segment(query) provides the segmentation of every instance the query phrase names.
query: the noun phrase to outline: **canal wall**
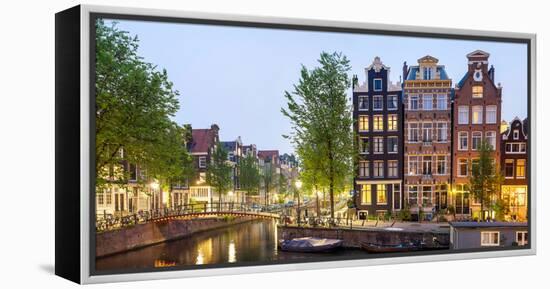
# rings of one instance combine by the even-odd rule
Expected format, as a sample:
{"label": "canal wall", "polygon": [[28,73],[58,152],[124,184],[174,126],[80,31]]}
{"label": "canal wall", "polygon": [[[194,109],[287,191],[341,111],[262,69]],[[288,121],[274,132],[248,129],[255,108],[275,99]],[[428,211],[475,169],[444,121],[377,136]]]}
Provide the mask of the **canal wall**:
{"label": "canal wall", "polygon": [[233,218],[225,218],[215,217],[195,219],[175,219],[146,223],[112,231],[102,232],[96,234],[96,257],[101,257],[131,250],[171,240],[187,237],[195,233],[217,229],[246,222],[257,219],[257,217],[251,216],[241,216]]}
{"label": "canal wall", "polygon": [[278,239],[288,240],[293,238],[310,237],[338,239],[343,240],[343,246],[350,248],[360,248],[362,242],[380,244],[396,245],[403,242],[418,241],[423,241],[429,247],[437,245],[434,238],[441,244],[449,244],[449,232],[433,232],[405,230],[403,231],[392,231],[381,228],[360,229],[338,228],[320,228],[306,227],[284,226],[279,226],[278,231]]}

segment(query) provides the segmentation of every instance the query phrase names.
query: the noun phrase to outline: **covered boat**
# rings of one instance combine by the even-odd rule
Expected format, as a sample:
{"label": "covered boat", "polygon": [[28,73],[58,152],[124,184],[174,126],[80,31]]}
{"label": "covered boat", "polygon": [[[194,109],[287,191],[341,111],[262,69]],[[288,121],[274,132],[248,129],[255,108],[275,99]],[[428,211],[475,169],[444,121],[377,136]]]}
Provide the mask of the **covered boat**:
{"label": "covered boat", "polygon": [[303,238],[296,238],[289,240],[282,240],[279,242],[279,246],[283,251],[302,252],[325,252],[333,250],[342,246],[343,241],[338,239],[315,238],[313,237],[305,237]]}
{"label": "covered boat", "polygon": [[421,245],[410,242],[406,242],[395,245],[381,244],[376,244],[363,242],[360,247],[370,253],[384,253],[403,252],[416,251],[421,249]]}

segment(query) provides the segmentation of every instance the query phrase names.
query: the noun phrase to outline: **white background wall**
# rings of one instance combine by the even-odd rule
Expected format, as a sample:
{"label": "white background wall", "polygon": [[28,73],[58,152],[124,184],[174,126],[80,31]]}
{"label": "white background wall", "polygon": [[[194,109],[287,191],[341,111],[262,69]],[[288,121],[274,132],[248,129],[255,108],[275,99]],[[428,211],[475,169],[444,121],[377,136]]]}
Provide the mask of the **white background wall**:
{"label": "white background wall", "polygon": [[[24,287],[38,287],[67,288],[75,285],[53,275],[54,257],[54,13],[80,3],[66,0],[44,1],[4,0],[0,12],[0,244],[0,282],[3,288]],[[546,44],[550,37],[548,7],[544,7],[545,1],[472,1],[468,0],[452,1],[396,1],[351,1],[347,0],[325,1],[272,0],[266,1],[253,0],[149,1],[117,1],[115,5],[196,11],[352,21],[538,33],[538,101],[538,133],[550,122],[548,87],[549,48]],[[548,280],[549,248],[548,233],[549,205],[547,194],[548,185],[542,182],[549,170],[545,165],[549,158],[543,146],[550,140],[547,134],[538,134],[538,146],[538,255],[530,257],[491,259],[308,271],[157,281],[102,285],[98,287],[133,288],[149,288],[153,286],[198,288],[207,287],[240,288],[290,288],[300,286],[311,288],[347,287],[360,288],[388,288],[410,286],[426,286],[444,288],[462,288],[474,286],[478,288],[524,288],[545,286],[541,281]],[[94,4],[109,4],[115,1],[82,1]]]}

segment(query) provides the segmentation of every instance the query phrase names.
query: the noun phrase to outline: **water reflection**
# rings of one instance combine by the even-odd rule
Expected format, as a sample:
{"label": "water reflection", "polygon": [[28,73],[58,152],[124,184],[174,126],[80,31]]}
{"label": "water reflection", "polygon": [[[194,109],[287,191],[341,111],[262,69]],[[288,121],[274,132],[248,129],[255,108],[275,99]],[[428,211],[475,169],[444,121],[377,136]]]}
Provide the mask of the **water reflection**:
{"label": "water reflection", "polygon": [[364,252],[344,250],[332,253],[322,254],[280,252],[277,247],[277,227],[275,221],[269,221],[263,220],[236,225],[228,228],[199,233],[189,238],[159,244],[132,251],[97,259],[96,264],[96,271],[111,270],[138,269],[160,267],[188,265],[219,264],[255,262],[266,262],[282,260],[311,259],[319,257],[364,254]]}

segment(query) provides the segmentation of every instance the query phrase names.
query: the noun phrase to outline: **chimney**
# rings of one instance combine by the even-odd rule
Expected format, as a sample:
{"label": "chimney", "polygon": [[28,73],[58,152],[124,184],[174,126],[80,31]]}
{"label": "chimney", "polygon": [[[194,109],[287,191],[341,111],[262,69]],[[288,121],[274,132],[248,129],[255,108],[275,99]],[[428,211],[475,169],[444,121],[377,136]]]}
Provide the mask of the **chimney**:
{"label": "chimney", "polygon": [[407,79],[408,69],[407,62],[405,61],[403,65],[403,82]]}
{"label": "chimney", "polygon": [[488,72],[489,78],[490,78],[492,82],[494,82],[495,70],[493,65],[491,65],[491,67]]}

